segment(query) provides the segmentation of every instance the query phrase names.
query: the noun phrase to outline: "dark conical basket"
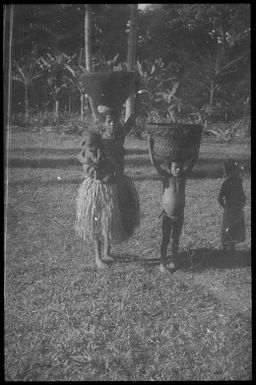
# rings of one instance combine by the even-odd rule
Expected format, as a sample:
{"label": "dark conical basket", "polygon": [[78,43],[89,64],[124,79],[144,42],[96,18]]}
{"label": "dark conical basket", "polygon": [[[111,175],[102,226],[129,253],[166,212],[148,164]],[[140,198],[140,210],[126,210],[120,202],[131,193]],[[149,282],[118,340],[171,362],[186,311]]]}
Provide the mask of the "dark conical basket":
{"label": "dark conical basket", "polygon": [[163,159],[176,160],[184,160],[198,155],[201,139],[203,126],[196,124],[174,123],[146,123],[147,132],[152,135],[155,142],[155,147],[154,147],[156,155]]}
{"label": "dark conical basket", "polygon": [[95,102],[97,106],[102,105],[109,107],[116,108],[120,108],[123,103],[124,103],[134,90],[139,80],[138,74],[134,72],[122,71],[115,71],[113,72],[98,72],[86,74],[81,75],[80,80],[85,90]]}

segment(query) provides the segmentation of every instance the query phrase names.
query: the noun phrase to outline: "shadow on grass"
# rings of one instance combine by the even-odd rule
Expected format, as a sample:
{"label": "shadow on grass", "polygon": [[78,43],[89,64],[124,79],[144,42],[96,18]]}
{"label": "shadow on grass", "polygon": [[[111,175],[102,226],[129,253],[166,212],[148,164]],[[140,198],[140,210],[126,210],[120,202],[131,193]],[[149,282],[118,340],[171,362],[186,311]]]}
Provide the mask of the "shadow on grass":
{"label": "shadow on grass", "polygon": [[24,156],[28,155],[33,156],[37,156],[42,155],[40,156],[44,157],[48,155],[63,156],[67,157],[71,156],[75,156],[78,154],[79,150],[79,146],[71,148],[58,148],[38,147],[25,148],[19,147],[21,148],[15,148],[11,149],[11,154],[20,153],[22,150],[22,152]]}
{"label": "shadow on grass", "polygon": [[[76,156],[78,153],[80,148],[78,145],[77,147],[65,148],[67,149],[59,148],[37,147],[25,148],[19,147],[21,148],[15,148],[11,149],[11,153],[14,154],[17,152],[22,152],[27,155],[32,154],[40,155],[44,156],[52,154],[54,155],[69,156]],[[126,155],[145,155],[149,154],[147,149],[139,148],[128,148],[130,149],[126,149]]]}
{"label": "shadow on grass", "polygon": [[[177,269],[169,270],[172,272],[176,270],[189,271],[201,271],[206,270],[210,268],[221,269],[229,269],[237,267],[242,267],[251,266],[251,249],[245,250],[236,250],[233,254],[229,254],[220,249],[212,249],[202,248],[200,249],[192,250],[185,253],[181,252],[178,257],[179,258],[178,267]],[[140,262],[145,265],[150,267],[159,265],[159,259],[154,258],[152,259],[140,259]],[[167,257],[167,262],[171,262],[171,257]]]}
{"label": "shadow on grass", "polygon": [[[195,168],[191,173],[189,177],[189,179],[216,179],[223,178],[223,173],[222,166],[212,165],[214,166],[208,167]],[[132,179],[135,181],[157,180],[159,180],[163,179],[156,174],[152,174],[154,175],[142,175],[132,176]],[[247,176],[246,177],[250,176],[251,172],[249,167],[245,167],[244,171],[243,172],[243,176]]]}
{"label": "shadow on grass", "polygon": [[110,264],[120,263],[118,262],[124,263],[128,263],[139,262],[140,258],[138,255],[127,253],[120,253],[118,254],[113,254],[112,257],[115,260]]}
{"label": "shadow on grass", "polygon": [[[62,185],[69,184],[82,184],[83,179],[81,170],[81,177],[57,179],[57,177],[53,179],[45,180],[39,180],[35,178],[21,180],[9,181],[9,186],[18,186],[22,187],[23,186],[32,184],[36,186]],[[195,169],[191,174],[190,179],[214,179],[223,178],[223,172],[221,166],[212,166],[211,168],[207,168]],[[134,181],[142,182],[143,181],[161,181],[162,179],[158,174],[140,175],[131,175],[129,169],[126,173],[127,177],[128,176]],[[250,175],[250,168],[244,170],[243,175],[249,177]]]}
{"label": "shadow on grass", "polygon": [[19,158],[11,158],[9,161],[9,167],[30,168],[66,168],[71,166],[72,167],[78,167],[80,166],[80,162],[74,157],[70,157],[68,158],[39,158],[33,159]]}
{"label": "shadow on grass", "polygon": [[[215,158],[208,158],[206,159],[199,159],[192,172],[191,173],[191,178],[219,178],[223,176],[223,159]],[[126,166],[148,166],[153,168],[150,163],[150,161],[146,158],[128,158],[124,161]],[[236,159],[241,167],[244,167],[244,173],[249,173],[251,169],[251,164],[250,159]]]}
{"label": "shadow on grass", "polygon": [[[51,169],[58,168],[66,169],[70,167],[74,167],[81,168],[79,161],[74,157],[68,158],[49,158],[33,159],[11,158],[9,161],[9,167],[30,168],[36,168],[40,169],[45,168]],[[191,174],[190,178],[194,179],[207,178],[221,178],[223,175],[223,168],[222,170],[223,159],[211,158],[209,159],[200,159]],[[152,167],[150,164],[149,159],[145,158],[127,158],[125,161],[126,166],[136,166],[134,167],[147,166]],[[244,174],[250,173],[251,165],[249,159],[239,159],[238,161],[240,165],[244,167]],[[152,179],[152,176],[148,176],[136,176],[133,180],[147,180]]]}
{"label": "shadow on grass", "polygon": [[180,268],[185,271],[188,270],[198,271],[202,271],[210,268],[223,269],[229,269],[237,267],[243,267],[251,265],[251,249],[243,250],[237,250],[234,252],[229,254],[221,249],[212,249],[202,248],[200,249],[192,250],[188,253],[184,253],[181,257],[181,263]]}
{"label": "shadow on grass", "polygon": [[33,187],[47,186],[51,186],[70,185],[74,184],[77,185],[77,189],[83,180],[82,177],[78,177],[80,178],[74,178],[64,179],[58,180],[57,178],[50,180],[52,179],[41,181],[42,180],[30,179],[20,180],[16,180],[12,182],[9,182],[9,186],[14,187],[22,187],[28,185],[33,185]]}

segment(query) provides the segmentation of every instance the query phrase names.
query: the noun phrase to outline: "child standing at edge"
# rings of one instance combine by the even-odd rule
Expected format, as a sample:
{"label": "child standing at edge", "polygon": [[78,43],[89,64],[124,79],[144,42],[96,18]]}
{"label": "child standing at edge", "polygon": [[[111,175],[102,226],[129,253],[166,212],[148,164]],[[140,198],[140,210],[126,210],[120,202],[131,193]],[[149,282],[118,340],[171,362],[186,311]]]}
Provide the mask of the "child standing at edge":
{"label": "child standing at edge", "polygon": [[224,209],[223,215],[221,236],[222,240],[222,244],[224,251],[234,252],[236,243],[245,242],[245,227],[243,207],[245,206],[246,198],[242,184],[242,180],[239,174],[239,168],[236,161],[232,159],[229,159],[224,162],[224,171],[226,178],[221,187],[218,198],[218,201]]}
{"label": "child standing at edge", "polygon": [[[151,162],[154,167],[155,167],[157,172],[163,177],[163,208],[162,215],[163,213],[162,226],[162,238],[160,256],[160,270],[162,273],[167,272],[166,267],[175,268],[177,263],[177,256],[179,244],[179,239],[181,234],[184,218],[185,196],[185,185],[186,179],[197,161],[198,156],[190,160],[189,164],[184,171],[184,162],[180,160],[174,161],[170,161],[168,164],[168,170],[163,169],[157,162],[154,155],[154,139],[148,134],[149,153]],[[170,237],[172,242],[172,251],[173,263],[172,261],[168,267],[166,259],[167,247],[170,241]]]}
{"label": "child standing at edge", "polygon": [[[83,150],[78,154],[77,159],[82,163],[85,174],[84,180],[78,191],[77,204],[76,224],[75,225],[77,234],[86,240],[89,239],[94,242],[95,252],[95,261],[98,268],[103,269],[108,267],[105,261],[113,261],[109,254],[110,247],[112,242],[121,242],[124,238],[121,223],[121,219],[118,202],[118,198],[116,184],[116,176],[113,168],[104,155],[101,136],[97,133],[91,133],[88,137],[85,150]],[[101,247],[103,244],[103,260],[101,256]]]}

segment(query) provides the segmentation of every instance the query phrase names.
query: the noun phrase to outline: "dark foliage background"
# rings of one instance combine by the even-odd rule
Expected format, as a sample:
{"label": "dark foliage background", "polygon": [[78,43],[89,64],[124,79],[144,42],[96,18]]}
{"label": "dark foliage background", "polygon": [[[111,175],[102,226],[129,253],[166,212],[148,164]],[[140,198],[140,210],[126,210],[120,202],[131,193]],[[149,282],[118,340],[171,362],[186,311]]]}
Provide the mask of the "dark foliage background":
{"label": "dark foliage background", "polygon": [[[158,119],[216,121],[228,122],[238,119],[248,119],[250,111],[250,4],[165,4],[151,5],[143,10],[139,10],[137,52],[138,70],[143,76],[143,86],[149,91],[151,104],[145,116],[156,115]],[[60,112],[79,113],[81,107],[77,80],[79,65],[84,65],[84,27],[85,9],[84,4],[24,4],[15,6],[13,38],[13,71],[17,73],[17,64],[23,69],[28,69],[32,61],[39,60],[40,65],[35,65],[33,70],[29,75],[27,109],[30,113],[52,111],[57,99]],[[127,40],[129,28],[129,4],[91,4],[92,12],[92,58],[94,71],[126,69],[127,47]],[[23,113],[26,108],[26,101],[24,97],[24,77],[22,81],[13,80],[13,92],[12,109],[13,113]],[[64,64],[68,64],[75,73],[68,72]],[[48,78],[54,78],[56,82],[51,84]],[[53,91],[54,85],[62,89]],[[48,62],[48,66],[42,61],[42,57]],[[50,54],[54,59],[48,59]]]}

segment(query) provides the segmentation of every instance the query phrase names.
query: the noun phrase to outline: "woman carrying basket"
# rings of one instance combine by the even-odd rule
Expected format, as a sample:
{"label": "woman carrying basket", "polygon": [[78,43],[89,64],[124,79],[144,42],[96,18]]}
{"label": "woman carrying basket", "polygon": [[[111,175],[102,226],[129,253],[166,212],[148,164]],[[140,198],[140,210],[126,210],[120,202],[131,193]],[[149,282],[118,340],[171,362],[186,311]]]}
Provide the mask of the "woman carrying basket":
{"label": "woman carrying basket", "polygon": [[[121,217],[119,209],[117,193],[115,172],[112,166],[107,160],[104,155],[101,136],[97,133],[90,133],[87,139],[86,148],[80,152],[77,158],[82,164],[85,173],[84,180],[79,189],[77,199],[76,230],[77,234],[85,240],[90,240],[94,243],[95,253],[95,262],[98,268],[102,269],[107,267],[106,261],[112,260],[108,254],[111,243],[116,242],[118,243],[125,239],[122,229],[121,222]],[[103,260],[101,254],[101,249],[103,245]]]}
{"label": "woman carrying basket", "polygon": [[138,97],[135,100],[135,112],[129,118],[125,124],[122,127],[119,122],[119,113],[117,109],[100,106],[98,108],[99,112],[104,115],[105,119],[104,128],[105,126],[105,132],[102,138],[104,151],[107,157],[115,171],[117,179],[117,188],[119,208],[121,215],[122,228],[126,239],[129,239],[133,234],[140,221],[140,214],[139,197],[132,179],[124,174],[124,157],[125,155],[124,142],[127,135],[129,133],[135,122],[136,117],[138,113]]}
{"label": "woman carrying basket", "polygon": [[[102,160],[101,165],[105,163],[109,165],[113,174],[108,185],[109,192],[114,198],[106,213],[105,222],[111,222],[112,226],[105,227],[105,231],[104,235],[95,237],[95,228],[93,220],[88,223],[88,218],[86,212],[86,205],[91,207],[94,201],[98,202],[98,206],[100,206],[100,199],[108,202],[108,193],[102,194],[99,200],[99,194],[87,187],[96,183],[91,180],[84,182],[80,188],[77,203],[77,209],[76,232],[85,239],[88,237],[95,240],[96,256],[96,263],[99,268],[108,267],[100,257],[100,248],[103,238],[104,246],[104,259],[109,261],[113,260],[110,255],[111,243],[119,243],[129,239],[133,234],[140,220],[139,197],[133,182],[130,178],[124,175],[124,160],[125,150],[123,145],[125,138],[130,131],[135,121],[138,111],[138,98],[136,94],[135,103],[135,113],[131,115],[125,124],[121,126],[119,119],[120,103],[113,103],[110,106],[98,105],[98,111],[105,119],[104,124],[105,132],[101,140],[101,144],[97,144],[102,154]],[[86,153],[88,154],[88,140],[81,143],[81,145],[86,144],[86,150],[84,155],[82,150],[78,156],[78,160],[84,165],[85,170],[89,169]],[[103,187],[101,180],[101,187]]]}

